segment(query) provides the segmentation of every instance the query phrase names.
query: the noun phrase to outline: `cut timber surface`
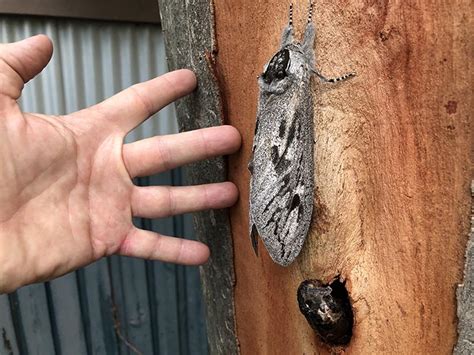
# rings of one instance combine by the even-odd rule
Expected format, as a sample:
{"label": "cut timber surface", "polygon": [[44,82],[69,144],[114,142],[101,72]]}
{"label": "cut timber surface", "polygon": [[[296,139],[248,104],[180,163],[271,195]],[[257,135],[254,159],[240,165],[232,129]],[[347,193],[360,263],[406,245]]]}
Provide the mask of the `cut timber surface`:
{"label": "cut timber surface", "polygon": [[[315,107],[315,149],[316,205],[311,232],[301,254],[289,268],[283,268],[273,263],[260,242],[258,258],[254,255],[248,235],[248,197],[249,175],[246,168],[250,154],[255,122],[258,92],[256,79],[265,63],[278,48],[281,30],[287,23],[287,1],[215,1],[217,49],[216,63],[225,104],[227,123],[236,126],[243,136],[243,150],[229,162],[230,179],[238,185],[241,193],[240,201],[231,211],[236,280],[235,293],[236,328],[241,354],[325,354],[335,350],[321,343],[298,310],[296,291],[300,282],[306,279],[331,280],[339,275],[346,280],[355,313],[354,336],[345,351],[351,354],[450,354],[456,341],[456,285],[461,282],[470,215],[470,184],[473,158],[472,111],[472,42],[470,38],[472,6],[470,1],[317,1],[313,17],[317,29],[316,52],[318,69],[329,77],[356,70],[358,77],[337,85],[314,83]],[[295,25],[300,34],[306,20],[307,1],[295,1]]]}

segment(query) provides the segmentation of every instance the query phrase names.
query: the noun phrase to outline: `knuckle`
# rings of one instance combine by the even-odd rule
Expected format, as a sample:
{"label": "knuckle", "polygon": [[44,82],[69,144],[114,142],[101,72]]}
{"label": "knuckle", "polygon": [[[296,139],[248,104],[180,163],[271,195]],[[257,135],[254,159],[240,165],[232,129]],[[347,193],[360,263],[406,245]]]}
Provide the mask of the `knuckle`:
{"label": "knuckle", "polygon": [[213,151],[211,145],[209,144],[209,140],[207,134],[208,133],[204,130],[200,130],[199,133],[200,147],[201,145],[205,157],[209,157],[213,155]]}
{"label": "knuckle", "polygon": [[156,153],[158,157],[159,164],[161,165],[162,170],[166,171],[171,170],[171,168],[170,163],[172,159],[169,147],[164,139],[158,139],[156,143]]}
{"label": "knuckle", "polygon": [[141,84],[136,84],[130,87],[130,93],[131,91],[133,101],[134,101],[140,105],[147,116],[151,116],[155,111],[154,106],[152,102],[143,92],[143,88]]}
{"label": "knuckle", "polygon": [[176,196],[175,196],[173,188],[169,186],[167,186],[166,189],[167,202],[168,210],[168,216],[175,215],[177,211],[177,209]]}
{"label": "knuckle", "polygon": [[180,263],[184,261],[185,249],[185,241],[182,239],[178,239],[179,243],[177,249],[176,247],[175,262]]}

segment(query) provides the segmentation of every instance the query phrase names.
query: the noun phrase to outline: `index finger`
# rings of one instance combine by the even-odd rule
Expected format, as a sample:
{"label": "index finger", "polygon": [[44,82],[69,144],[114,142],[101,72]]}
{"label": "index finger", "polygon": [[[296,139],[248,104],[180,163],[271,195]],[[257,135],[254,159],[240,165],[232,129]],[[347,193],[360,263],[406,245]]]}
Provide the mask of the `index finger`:
{"label": "index finger", "polygon": [[195,75],[191,70],[183,69],[167,73],[151,80],[134,85],[124,90],[104,101],[87,109],[89,115],[95,119],[100,118],[118,126],[124,132],[129,132],[149,117],[170,103],[192,92],[196,86],[197,81]]}

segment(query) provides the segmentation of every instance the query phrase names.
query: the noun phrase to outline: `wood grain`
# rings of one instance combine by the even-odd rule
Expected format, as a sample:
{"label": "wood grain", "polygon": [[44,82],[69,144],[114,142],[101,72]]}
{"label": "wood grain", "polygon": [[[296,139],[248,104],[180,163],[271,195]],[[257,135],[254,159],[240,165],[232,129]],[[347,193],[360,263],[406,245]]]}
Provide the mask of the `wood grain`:
{"label": "wood grain", "polygon": [[[246,169],[253,137],[258,93],[256,78],[265,63],[277,49],[281,30],[287,21],[287,3],[274,0],[264,1],[215,1],[216,30],[218,50],[216,62],[222,77],[222,91],[226,104],[227,122],[237,127],[243,135],[243,150],[229,161],[230,177],[240,188],[241,199],[231,213],[236,275],[235,298],[237,332],[242,354],[323,354],[344,349],[329,349],[318,340],[297,308],[296,291],[301,280],[313,278],[328,281],[339,275],[346,280],[355,313],[354,337],[345,351],[352,354],[451,354],[456,338],[455,288],[461,277],[469,225],[470,200],[469,185],[472,176],[473,140],[470,116],[473,110],[471,68],[473,48],[469,35],[471,5],[469,1],[438,2],[406,1],[317,1],[315,10],[317,67],[327,76],[336,76],[352,70],[357,72],[357,78],[335,86],[315,82],[315,143],[316,208],[311,232],[300,256],[289,268],[283,268],[273,263],[261,244],[259,258],[254,255],[248,235],[248,193],[249,175]],[[295,23],[300,34],[306,17],[307,1],[295,1]]]}

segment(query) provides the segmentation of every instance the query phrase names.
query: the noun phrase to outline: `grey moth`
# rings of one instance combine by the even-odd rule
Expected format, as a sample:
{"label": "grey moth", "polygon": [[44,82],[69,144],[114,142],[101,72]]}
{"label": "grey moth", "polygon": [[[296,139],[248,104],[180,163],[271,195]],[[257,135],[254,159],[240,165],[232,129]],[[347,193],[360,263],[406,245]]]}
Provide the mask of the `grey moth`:
{"label": "grey moth", "polygon": [[283,30],[280,47],[265,66],[263,72],[258,78],[259,96],[255,130],[251,156],[248,166],[250,173],[250,210],[249,222],[251,241],[257,255],[259,234],[273,261],[283,266],[287,266],[295,260],[301,250],[309,230],[313,211],[314,165],[313,152],[314,142],[313,119],[313,99],[311,87],[311,79],[314,74],[325,82],[337,82],[355,75],[350,73],[338,78],[327,79],[316,70],[314,50],[315,29],[312,19],[313,4],[310,2],[307,22],[302,42],[295,41],[293,37],[292,4],[289,13],[289,23]]}

